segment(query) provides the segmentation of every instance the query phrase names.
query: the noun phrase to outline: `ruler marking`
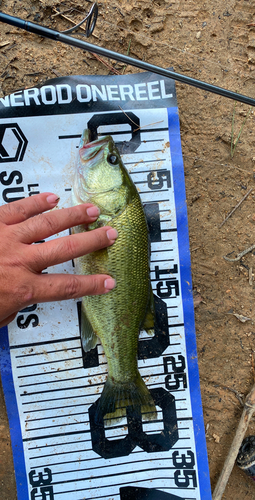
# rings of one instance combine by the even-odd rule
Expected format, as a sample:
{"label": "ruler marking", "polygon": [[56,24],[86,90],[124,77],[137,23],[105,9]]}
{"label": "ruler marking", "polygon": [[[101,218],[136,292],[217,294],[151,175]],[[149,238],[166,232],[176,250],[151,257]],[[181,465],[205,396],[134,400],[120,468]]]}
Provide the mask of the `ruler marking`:
{"label": "ruler marking", "polygon": [[65,431],[62,433],[58,433],[50,435],[49,434],[40,436],[35,436],[28,438],[23,438],[23,442],[27,442],[39,440],[44,439],[46,439],[58,437],[62,437],[70,435],[82,435],[88,433],[90,433],[90,430],[87,430],[83,429],[85,430],[75,431],[65,432]]}
{"label": "ruler marking", "polygon": [[[170,232],[177,232],[177,228],[170,228],[168,229],[161,229],[162,234],[163,233]],[[162,240],[163,242],[168,241],[170,240]],[[165,222],[164,220],[163,222]]]}
{"label": "ruler marking", "polygon": [[[173,242],[173,239],[165,239],[167,240],[162,240],[163,243],[168,242]],[[170,250],[170,249],[167,251],[172,251],[173,249]]]}
{"label": "ruler marking", "polygon": [[[152,169],[138,170],[140,171],[136,170],[128,173],[131,175],[145,174],[149,174],[152,172],[166,172],[169,170],[165,167],[162,168]],[[147,181],[143,180],[141,181],[134,181],[135,184],[144,183]],[[167,189],[169,190],[167,191],[172,192],[170,188]],[[155,162],[159,160],[154,160]],[[146,162],[142,162],[143,164]],[[153,193],[153,190],[152,191]]]}
{"label": "ruler marking", "polygon": [[[87,385],[79,386],[81,385],[75,386],[67,387],[52,389],[42,390],[44,391],[27,392],[19,395],[22,397],[34,396],[35,395],[50,393],[57,393],[57,392],[73,390],[78,389],[86,389],[95,387],[99,387],[105,384],[102,382],[100,383],[96,382],[98,383],[93,383],[86,386]],[[89,395],[90,397],[98,395],[97,393],[90,393]],[[161,373],[157,374],[152,374],[152,376],[157,376],[161,374]],[[88,395],[84,394],[83,396],[84,398]],[[100,374],[97,374],[97,377],[100,377]],[[144,375],[145,379],[148,375]],[[40,385],[35,383],[34,386],[38,385]],[[144,369],[147,369],[147,367],[144,367]],[[79,379],[84,377],[78,377]],[[66,379],[70,381],[72,379]]]}
{"label": "ruler marking", "polygon": [[77,337],[66,338],[68,339],[63,338],[54,340],[50,340],[41,342],[37,342],[26,344],[22,344],[10,346],[10,349],[19,349],[29,347],[44,345],[50,344],[61,343],[75,340],[80,339],[80,336],[75,336]]}
{"label": "ruler marking", "polygon": [[[43,417],[37,418],[27,420],[27,423],[44,420],[55,419],[59,419],[69,417],[73,417],[79,415],[84,415],[84,411],[82,411],[78,413],[72,413],[62,414],[62,412],[60,416],[59,414]],[[89,406],[87,405],[80,405],[83,406]],[[72,405],[68,406],[72,408]],[[60,424],[63,425],[67,425],[65,424]],[[32,429],[30,430],[34,430],[36,429]],[[77,406],[79,406],[78,404]],[[28,411],[27,413],[29,413]],[[78,421],[77,423],[79,423]],[[27,430],[29,430],[28,428]]]}
{"label": "ruler marking", "polygon": [[[165,141],[165,138],[159,138],[157,139],[148,139],[144,140],[144,139],[140,142],[142,143],[158,142],[163,141],[161,142]],[[166,128],[164,129],[159,129],[162,130],[167,130]],[[141,129],[142,134],[144,133]],[[158,129],[157,131],[159,131]],[[153,130],[152,131],[153,133]]]}
{"label": "ruler marking", "polygon": [[168,192],[168,189],[159,189],[151,191],[152,190],[147,191],[143,191],[139,189],[139,193],[140,195],[144,194],[153,193],[159,193]]}
{"label": "ruler marking", "polygon": [[82,134],[78,134],[70,135],[71,134],[67,135],[58,136],[58,139],[62,140],[63,139],[70,139],[77,138],[81,138]]}
{"label": "ruler marking", "polygon": [[[110,467],[122,466],[134,464],[142,462],[142,463],[147,462],[151,462],[151,459],[148,455],[148,458],[146,458],[130,461],[124,461],[120,463],[113,463]],[[77,460],[73,460],[71,461],[67,461],[59,463],[59,462],[42,465],[39,466],[41,467],[48,467],[56,465],[63,465],[71,463],[73,463],[77,464]],[[154,460],[155,461],[167,460],[167,461],[172,458],[168,456],[164,457],[166,458],[159,457],[155,457]],[[108,463],[107,465],[102,465],[95,467],[91,468],[91,470],[94,469],[98,469],[105,468],[109,467]],[[86,458],[88,459],[82,459],[78,461],[80,462],[91,462],[92,460],[91,458]],[[93,458],[93,462],[98,460],[102,460],[101,457],[95,457],[95,459]],[[64,473],[62,472],[57,472],[53,475]],[[31,465],[30,464],[30,468],[32,469],[35,467]],[[134,453],[145,453],[141,451],[137,452]],[[79,450],[75,452],[79,453]],[[85,470],[89,470],[87,469],[82,469]]]}
{"label": "ruler marking", "polygon": [[190,417],[183,417],[177,418],[177,421],[184,421],[188,420],[193,421],[193,417],[192,416]]}
{"label": "ruler marking", "polygon": [[[109,495],[103,495],[105,496],[95,497],[91,497],[90,495],[90,500],[100,500],[106,498],[108,500],[109,500]],[[119,499],[119,492],[117,493],[111,493],[111,497],[118,497]],[[83,498],[77,499],[80,500],[84,500],[84,496]],[[193,500],[195,499],[190,499]],[[189,500],[188,498],[187,500]]]}
{"label": "ruler marking", "polygon": [[[158,127],[160,128],[149,129],[145,129],[141,130],[142,134],[149,133],[161,132],[166,131],[168,132],[168,127]],[[66,135],[62,135],[58,136],[59,141],[60,140],[77,138],[81,138],[82,134],[64,134]],[[112,135],[118,135],[131,133],[131,130],[127,129],[125,130],[112,132]],[[142,142],[155,142],[160,140],[164,141],[166,139],[164,138],[162,139],[152,139],[147,141],[143,140]],[[99,136],[97,137],[102,137],[105,135],[101,133],[97,135]]]}
{"label": "ruler marking", "polygon": [[[58,442],[51,444],[44,445],[40,446],[40,450],[42,448],[47,448],[59,446],[65,446],[75,444],[87,443],[91,441],[90,438],[89,439],[79,440],[79,442],[75,441],[58,443]],[[55,456],[56,458],[56,453],[54,451],[54,453],[43,455],[34,456],[29,458],[31,460],[35,460],[41,458],[46,458],[51,456]],[[74,449],[76,450],[59,452],[57,454],[58,455],[68,454],[80,452],[81,450]],[[36,447],[30,447],[27,449],[31,450],[38,449],[37,445]],[[99,455],[98,457],[94,457],[93,460],[100,460],[101,458]],[[91,457],[85,460],[91,461]]]}
{"label": "ruler marking", "polygon": [[[184,325],[184,323],[179,323],[177,324],[171,324],[167,325],[169,326],[169,328],[179,327],[183,327]],[[179,335],[178,333],[177,335]]]}
{"label": "ruler marking", "polygon": [[[158,149],[152,150],[138,150],[133,153],[134,155],[139,154],[145,153],[149,153],[162,152],[162,148]],[[154,142],[159,142],[159,140],[158,140]]]}
{"label": "ruler marking", "polygon": [[[76,380],[85,379],[90,378],[94,378],[99,377],[103,375],[107,375],[108,371],[104,372],[96,373],[92,375],[87,375],[76,377],[70,377],[52,381],[50,380],[46,380],[42,382],[36,382],[29,384],[25,384],[19,385],[20,388],[38,386],[40,385],[60,383],[72,380],[72,381]],[[150,368],[155,368],[158,366],[162,366],[160,365],[154,365],[156,364],[152,365],[140,366],[139,369],[143,370],[147,370]],[[87,386],[89,389],[89,387],[98,386],[98,382],[94,384],[89,382]],[[34,394],[38,394],[37,392],[35,393],[28,393],[23,395],[27,395],[26,396]],[[86,387],[86,385],[82,386],[73,387],[75,388],[82,387]],[[148,375],[144,375],[145,378]],[[175,317],[179,317],[177,316],[172,316]]]}
{"label": "ruler marking", "polygon": [[[125,162],[125,166],[130,166],[134,165],[134,167],[139,165],[140,168],[142,164],[143,165],[145,166],[145,170],[140,173],[150,173],[151,171],[151,169],[146,169],[146,165],[150,163],[158,164],[168,161],[168,159],[162,159],[156,158],[158,159],[146,160],[138,159],[134,161],[130,162]],[[156,169],[156,168],[153,170],[161,171],[162,169],[166,170],[166,169],[165,165],[163,168],[159,166],[160,167]],[[132,172],[134,175],[139,172],[136,172],[135,170]],[[144,152],[140,152],[141,156],[143,153]],[[131,175],[131,173],[129,170],[129,174]],[[168,191],[169,191],[171,192],[172,191],[168,189]]]}
{"label": "ruler marking", "polygon": [[[61,425],[61,427],[66,427],[74,425],[84,425],[84,429],[79,431],[67,432],[64,429],[63,433],[55,434],[49,434],[41,436],[32,436],[29,438],[24,438],[23,441],[29,442],[34,440],[49,439],[54,437],[65,436],[75,434],[79,434],[83,435],[85,433],[89,433],[90,429],[86,430],[85,427],[88,427],[89,421],[83,421],[77,422]],[[31,434],[32,432],[47,429],[52,429],[56,427],[60,427],[60,425],[58,424],[56,425],[40,427],[28,430]],[[176,412],[188,411],[188,408],[183,408],[177,409],[176,407]],[[148,429],[147,434],[155,434],[155,429],[150,431]],[[178,428],[179,432],[180,431],[186,430],[190,428]],[[156,423],[162,424],[164,420],[160,420]],[[183,420],[180,416],[177,420],[181,421]],[[112,432],[119,427],[113,427]],[[112,434],[112,438],[114,439],[115,434]],[[179,390],[179,392],[183,392],[186,390]],[[156,433],[160,433],[159,432],[158,428]],[[171,392],[177,392],[172,390]],[[68,444],[67,442],[62,444]],[[87,441],[90,442],[90,439]]]}
{"label": "ruler marking", "polygon": [[[59,446],[65,446],[67,445],[87,443],[90,439],[85,439],[87,440],[79,440],[77,443],[77,440],[68,442],[48,444],[40,446],[40,449],[45,448],[47,448]],[[44,458],[46,458],[50,456],[55,456],[56,458],[56,454],[55,452],[50,454],[45,455],[41,455],[30,457],[29,460],[34,460]],[[58,452],[57,455],[71,454],[76,453],[80,453],[80,450],[75,449],[77,450]],[[82,459],[82,461],[87,461],[91,462],[92,460],[95,461],[102,460],[102,457],[98,456],[96,456],[92,458],[91,457]],[[180,450],[185,450],[191,449],[191,446],[179,447],[181,446],[172,446],[171,451],[175,449]],[[144,451],[140,450],[133,450],[132,455],[136,454],[141,454],[145,453]],[[29,450],[33,450],[38,449],[37,445],[36,447],[28,447]],[[162,457],[158,457],[160,458],[155,457],[155,460],[162,460]],[[54,464],[52,465],[57,465],[58,463]],[[32,464],[30,467],[33,468]],[[189,418],[192,419],[192,417]],[[147,459],[150,460],[150,458]],[[85,450],[88,451],[90,450]]]}
{"label": "ruler marking", "polygon": [[[161,259],[159,260],[152,260],[149,262],[154,263],[158,263],[167,262],[171,262],[175,260],[176,259]],[[154,270],[151,271],[154,272]]]}
{"label": "ruler marking", "polygon": [[[67,371],[79,370],[83,369],[83,365],[79,365],[79,366],[72,368],[70,368],[66,369],[66,368],[54,370],[47,372],[40,372],[36,374],[36,376],[43,375],[45,375],[45,376],[50,374],[59,373]],[[35,376],[35,374],[33,373],[31,374],[23,375],[19,375],[18,378],[33,377]],[[107,365],[107,362],[102,361],[101,363],[100,361],[100,367],[104,366],[102,365]],[[99,358],[104,357],[104,354],[98,353]],[[18,367],[20,368],[26,368],[26,365],[22,366]],[[93,374],[91,375],[87,375],[87,377],[93,376]],[[102,374],[105,373],[107,372],[102,372]],[[76,358],[74,359],[78,359],[80,358]]]}
{"label": "ruler marking", "polygon": [[[90,429],[86,430],[85,426],[84,429],[75,431],[66,432],[65,430],[61,433],[41,435],[39,436],[32,436],[29,438],[23,438],[23,441],[26,442],[34,441],[44,439],[51,439],[57,437],[63,437],[71,435],[75,435],[79,434],[81,435],[89,433]],[[60,426],[63,427],[67,427],[73,425],[82,425],[82,424],[86,426],[90,421],[82,421],[80,422],[68,423]],[[48,429],[56,427],[59,427],[59,423],[58,425],[46,426],[29,430],[29,432],[32,432],[40,430]],[[184,411],[188,411],[188,408],[176,408],[176,412]],[[155,433],[155,429],[153,430],[148,430],[146,434],[151,434]],[[117,426],[111,429],[112,433],[116,429],[123,427],[121,426]],[[182,399],[176,399],[176,402],[186,401],[186,398]],[[163,420],[153,421],[159,424],[159,425],[163,423]],[[180,390],[177,392],[185,392],[185,390]],[[181,417],[178,418],[182,421]],[[156,384],[150,384],[153,385],[158,385]]]}
{"label": "ruler marking", "polygon": [[[31,432],[38,431],[46,429],[52,429],[60,426],[59,424],[57,424],[55,425],[46,426],[30,429],[26,429],[26,432]],[[75,422],[71,422],[62,424],[61,427],[67,427],[75,425],[80,425],[85,424],[83,425],[88,425],[89,421],[87,420],[83,421]],[[25,422],[28,423],[29,423],[29,421]],[[50,436],[51,435],[47,436],[50,437]],[[79,431],[82,432],[84,431]]]}
{"label": "ruler marking", "polygon": [[57,350],[47,351],[47,353],[44,351],[35,353],[33,352],[28,354],[18,355],[15,356],[16,359],[20,358],[27,357],[49,354],[56,353],[72,351],[81,349],[81,345],[80,343],[77,347],[73,346],[75,347],[66,348]]}
{"label": "ruler marking", "polygon": [[[87,478],[75,478],[75,482],[73,479],[69,479],[60,481],[53,481],[52,479],[51,485],[53,486],[77,482],[77,483],[81,481],[87,482],[91,478],[89,477]],[[144,471],[142,470],[133,470],[125,472],[115,473],[113,474],[115,475],[109,475],[108,477],[114,478],[116,476],[122,476],[129,475],[137,473],[138,474]],[[170,480],[175,478],[170,476],[166,477],[160,477],[156,476],[158,477],[150,477],[149,479],[150,481],[157,480],[155,481],[162,480]],[[100,489],[111,486],[110,487],[112,488],[123,484],[124,483],[114,483],[110,485],[100,486]],[[87,490],[98,489],[98,485],[94,487],[84,488],[83,487],[84,491]],[[70,493],[74,491],[83,491],[78,489],[76,490],[69,491],[69,490],[60,492],[63,494],[66,493]],[[98,476],[93,479],[97,480],[106,478],[108,476]],[[149,480],[145,478],[145,479],[138,481],[140,482],[144,482]],[[134,480],[130,482],[128,483],[131,484],[135,481]],[[185,490],[187,488],[181,487]],[[162,468],[164,470],[168,468]],[[150,469],[151,472],[154,469]],[[159,469],[159,472],[161,472],[161,469]],[[193,488],[188,488],[191,489],[195,489]],[[55,491],[54,494],[56,494]],[[126,485],[126,480],[125,483]]]}
{"label": "ruler marking", "polygon": [[[151,250],[151,253],[159,253],[168,252],[172,252],[173,250],[172,248],[168,248],[166,249],[161,249]],[[173,258],[172,260],[174,260]]]}
{"label": "ruler marking", "polygon": [[[47,445],[40,446],[40,450],[42,448],[46,448],[60,446],[64,446],[74,444],[88,443],[91,439],[86,439],[84,440],[80,440],[78,443],[77,441],[56,443]],[[55,452],[50,454],[31,457],[30,456],[30,460],[35,460],[40,458],[46,458],[50,456],[55,456],[56,458],[56,454]],[[58,452],[57,455],[63,455],[67,454],[80,453],[81,450],[80,450],[74,449],[76,450]],[[102,460],[102,456],[96,456],[92,458],[91,457],[84,459],[81,460],[84,461],[95,461]],[[141,449],[141,451],[136,451],[134,450],[131,454],[144,453]],[[30,447],[29,450],[38,449],[38,447]],[[86,452],[91,451],[93,452],[92,448],[91,450],[86,450]],[[33,468],[32,464],[30,467]]]}
{"label": "ruler marking", "polygon": [[[29,414],[33,412],[40,412],[49,411],[57,409],[62,409],[63,407],[63,406],[59,406],[57,407],[52,407],[40,409],[33,410],[27,411],[22,412],[25,413],[23,414],[29,413]],[[64,406],[65,409],[66,408],[71,408],[75,407],[88,406],[88,403],[79,403],[81,404],[76,404]],[[86,397],[85,395],[84,397]]]}
{"label": "ruler marking", "polygon": [[[69,490],[58,492],[54,492],[54,496],[56,495],[68,493],[68,494],[73,493],[80,492],[78,491],[98,490],[98,489],[102,490],[105,488],[109,488],[109,484],[107,485],[102,485],[93,487],[91,486],[87,488],[77,489],[73,490]],[[170,480],[174,480],[174,478],[168,477],[149,477],[151,478],[146,478],[138,480],[139,479],[135,480],[135,484],[140,483],[144,483],[148,484],[148,482],[151,483],[154,481]],[[110,485],[111,488],[129,485],[134,485],[134,480],[132,481],[125,481],[125,483],[117,483]],[[193,487],[188,487],[182,486],[181,488],[176,486],[172,486],[172,487],[168,489],[180,491],[181,489],[184,490],[195,490],[195,488]],[[96,500],[100,500],[101,496],[99,497],[95,497]],[[52,485],[55,484],[62,484],[61,482],[59,483],[51,483]],[[92,500],[93,497],[90,497],[90,500]],[[107,496],[109,499],[109,494]],[[190,499],[193,500],[195,499]]]}
{"label": "ruler marking", "polygon": [[[22,405],[35,404],[41,403],[48,402],[48,399],[44,400],[32,401],[26,402],[22,402]],[[66,400],[66,399],[70,400],[70,396],[65,397],[55,398],[51,401],[55,401]],[[87,396],[84,395],[77,395],[73,396],[73,399],[83,398]],[[98,394],[98,398],[100,395],[101,394]],[[104,384],[100,384],[100,386],[102,385]],[[178,343],[177,345],[179,345]]]}
{"label": "ruler marking", "polygon": [[[73,371],[78,369],[82,369],[84,367],[82,366],[78,366],[76,367],[67,369],[53,370],[49,372],[41,372],[37,373],[36,376],[45,376],[51,374],[59,373],[67,371]],[[20,375],[16,378],[23,378],[34,377],[35,375],[34,373],[31,374],[21,375]],[[22,367],[25,368],[26,368],[26,366]]]}
{"label": "ruler marking", "polygon": [[[167,199],[161,200],[162,199],[158,200],[153,200],[153,203],[165,203],[170,201]],[[144,205],[149,204],[152,202],[150,201],[151,202],[146,201],[148,202],[143,202]]]}
{"label": "ruler marking", "polygon": [[[55,383],[60,382],[67,380],[72,380],[81,379],[92,378],[108,374],[108,370],[104,371],[96,372],[86,375],[85,373],[83,376],[75,377],[64,378],[59,380],[52,381],[51,383]],[[43,371],[44,376],[50,375],[54,373],[67,372],[77,370],[84,370],[83,366],[79,366],[71,369],[68,369],[56,370],[45,373]],[[35,373],[27,375],[17,377],[19,378],[32,377],[41,375],[40,373],[35,375]],[[153,364],[144,366],[140,366],[141,369],[145,368],[147,369],[155,367],[155,361]],[[36,382],[33,384],[27,384],[27,386],[38,385],[48,383],[48,381],[45,381],[41,382]],[[97,368],[101,368],[105,365],[106,367],[107,363],[102,363]],[[168,306],[168,308],[176,308],[179,306]],[[25,387],[25,385],[21,385],[18,387]],[[145,341],[140,339],[139,341],[141,342]],[[178,335],[180,334],[176,334],[174,335]],[[180,354],[182,353],[177,353]],[[154,358],[157,359],[159,358]],[[90,386],[92,385],[91,383]]]}
{"label": "ruler marking", "polygon": [[[98,481],[107,477],[115,478],[115,476],[121,476],[125,477],[131,474],[137,474],[149,472],[155,472],[154,468],[148,468],[144,469],[136,469],[118,472],[111,473],[107,475],[93,476],[93,479]],[[86,481],[90,480],[90,476],[86,477],[80,477],[82,478],[77,477],[74,479],[67,479],[60,481],[56,481],[52,480],[51,484],[52,486],[62,484],[66,484],[74,482]],[[157,470],[162,474],[167,470],[172,471],[176,469],[176,467],[161,467]],[[73,473],[77,471],[71,470],[72,471],[56,472],[55,471],[54,476],[61,474],[65,477],[69,473]],[[89,473],[90,469],[79,469],[79,472],[83,472],[85,471]],[[92,467],[91,470],[101,469],[99,467]],[[173,477],[169,476],[169,479],[174,479]],[[156,481],[159,478],[155,477]],[[153,467],[153,463],[152,465],[151,467]],[[115,485],[111,485],[111,487],[113,486]]]}
{"label": "ruler marking", "polygon": [[[123,476],[134,473],[147,472],[148,472],[152,471],[153,464],[151,464],[151,468],[139,469],[130,470],[121,472],[116,472],[108,474],[107,475],[108,476],[113,477],[123,475]],[[82,472],[86,471],[88,472],[94,470],[92,471],[100,470],[105,468],[109,468],[109,465],[104,466],[102,465],[100,466],[88,468],[80,469],[79,468],[78,472]],[[65,475],[69,473],[71,474],[77,471],[77,469],[75,470],[67,470],[58,472],[54,472],[54,477],[57,475]],[[167,470],[175,470],[175,467],[170,466],[166,467],[162,465],[159,469],[160,471]],[[103,475],[101,476],[94,476],[94,479],[101,479],[106,477],[106,475]],[[79,480],[77,481],[87,480],[87,478],[79,478],[74,481]],[[137,461],[138,463],[143,462],[152,462],[148,459],[147,461],[143,461],[141,460]],[[68,479],[65,481],[63,481],[63,483],[68,482],[72,482],[73,480]],[[128,465],[134,464],[137,462],[133,461],[135,462],[127,462]],[[114,465],[115,467],[119,465],[121,466],[126,464],[116,464]],[[51,483],[54,484],[62,484],[58,482],[54,482],[56,483]]]}
{"label": "ruler marking", "polygon": [[[151,277],[151,282],[158,282],[159,280],[160,279],[152,278]],[[175,298],[177,297],[173,297],[169,296],[171,297],[167,297],[167,299]],[[170,278],[165,278],[168,279]]]}
{"label": "ruler marking", "polygon": [[[63,391],[67,391],[72,390],[72,391],[76,389],[81,390],[79,389],[87,387],[85,388],[87,389],[92,386],[88,385],[90,386],[79,386],[60,388],[44,390],[45,391],[38,391],[29,393],[25,393],[20,395],[22,397],[34,396],[35,395],[50,393],[57,393]],[[105,383],[102,382],[102,383],[93,384],[93,386],[101,386]],[[86,394],[82,396],[86,398]]]}
{"label": "ruler marking", "polygon": [[56,360],[44,362],[40,362],[36,363],[17,366],[17,369],[33,367],[33,366],[37,366],[42,365],[46,366],[53,363],[60,363],[64,361],[65,361],[69,360],[67,361],[82,359],[82,356],[79,355],[79,356],[71,358],[63,358],[59,360],[56,359]]}
{"label": "ruler marking", "polygon": [[[24,387],[28,387],[42,385],[50,383],[50,384],[61,383],[66,381],[83,379],[83,380],[89,377],[93,377],[92,378],[105,374],[107,374],[107,372],[102,372],[99,374],[94,374],[90,376],[84,375],[85,376],[62,378],[62,379],[50,381],[48,380],[41,382],[35,382],[35,383],[19,385],[20,388]],[[88,387],[92,387],[95,385],[97,386],[98,384],[92,384],[89,383]],[[39,394],[37,393],[29,393],[25,395]],[[76,386],[78,387],[74,387],[74,388],[83,387],[81,386]]]}

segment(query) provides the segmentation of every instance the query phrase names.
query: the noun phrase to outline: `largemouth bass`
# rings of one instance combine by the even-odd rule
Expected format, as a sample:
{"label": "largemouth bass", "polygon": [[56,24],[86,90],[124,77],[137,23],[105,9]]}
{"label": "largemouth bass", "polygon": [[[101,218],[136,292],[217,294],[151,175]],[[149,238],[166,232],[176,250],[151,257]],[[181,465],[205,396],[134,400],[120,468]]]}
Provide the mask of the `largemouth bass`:
{"label": "largemouth bass", "polygon": [[[77,259],[76,264],[78,273],[87,275],[98,273],[108,274],[117,280],[115,289],[104,295],[83,297],[81,312],[81,335],[83,348],[86,352],[96,346],[99,337],[107,358],[108,376],[97,409],[99,419],[105,417],[108,424],[114,419],[120,419],[125,415],[127,407],[141,408],[141,413],[146,415],[146,419],[156,418],[156,409],[153,399],[138,370],[137,357],[139,332],[143,326],[148,332],[153,326],[153,296],[149,278],[149,244],[147,223],[139,195],[135,186],[122,162],[121,158],[112,138],[108,136],[90,142],[89,131],[85,130],[81,139],[77,165],[72,192],[72,201],[74,205],[89,202],[100,208],[100,217],[87,230],[105,225],[109,225],[118,231],[118,237],[114,245]],[[86,230],[85,226],[77,226],[73,230],[78,233]]]}

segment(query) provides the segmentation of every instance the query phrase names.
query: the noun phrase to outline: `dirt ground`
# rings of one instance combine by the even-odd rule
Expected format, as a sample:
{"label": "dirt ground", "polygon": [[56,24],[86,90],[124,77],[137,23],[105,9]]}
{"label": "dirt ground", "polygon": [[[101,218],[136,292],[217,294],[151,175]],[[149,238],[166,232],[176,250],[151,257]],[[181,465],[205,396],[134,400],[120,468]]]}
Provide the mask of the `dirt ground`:
{"label": "dirt ground", "polygon": [[[250,107],[237,103],[235,107],[234,134],[231,129],[235,102],[176,82],[180,120],[186,184],[192,265],[193,285],[197,297],[203,300],[195,308],[198,356],[212,489],[215,485],[227,454],[242,412],[242,402],[255,380],[255,280],[255,249],[239,261],[231,263],[224,260],[223,256],[231,253],[231,258],[255,243],[255,141],[254,134],[255,116],[252,108],[231,158],[231,135],[235,141]],[[89,41],[126,54],[130,46],[130,55],[164,67],[173,67],[175,71],[255,98],[255,4],[252,0],[104,0],[99,3],[99,16],[94,34]],[[32,87],[54,77],[75,74],[109,74],[109,68],[89,54],[2,24],[0,28],[0,97],[25,87]],[[81,10],[79,0],[0,0],[0,7],[4,12],[60,30],[69,28],[72,24],[61,16],[60,12],[74,21],[81,19],[79,12],[66,12],[71,6]],[[3,397],[1,392],[0,419],[1,460],[0,465],[0,491],[2,500],[15,500],[16,494],[8,426]],[[235,466],[224,495],[225,500],[250,500],[255,498],[255,484]],[[225,224],[218,226],[250,189],[253,189]],[[124,71],[123,65],[106,61],[120,72]],[[249,426],[248,435],[255,434],[255,419]],[[128,66],[124,72],[138,72],[135,68]],[[244,323],[235,314],[250,318]],[[88,10],[84,1],[83,12]]]}

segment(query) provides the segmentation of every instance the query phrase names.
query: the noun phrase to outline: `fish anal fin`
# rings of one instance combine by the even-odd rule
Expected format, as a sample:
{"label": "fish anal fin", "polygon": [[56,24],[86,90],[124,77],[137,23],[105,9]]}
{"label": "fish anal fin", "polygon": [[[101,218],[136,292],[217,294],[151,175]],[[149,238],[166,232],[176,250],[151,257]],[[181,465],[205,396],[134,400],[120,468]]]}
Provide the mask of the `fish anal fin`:
{"label": "fish anal fin", "polygon": [[154,327],[155,309],[153,293],[151,286],[150,287],[150,292],[149,303],[148,303],[146,315],[144,321],[142,325],[142,327],[148,334],[149,335],[153,336],[154,334]]}
{"label": "fish anal fin", "polygon": [[86,314],[83,302],[82,301],[81,314],[81,340],[83,349],[85,352],[89,351],[95,347],[97,345],[98,339],[93,329],[91,324],[88,319]]}

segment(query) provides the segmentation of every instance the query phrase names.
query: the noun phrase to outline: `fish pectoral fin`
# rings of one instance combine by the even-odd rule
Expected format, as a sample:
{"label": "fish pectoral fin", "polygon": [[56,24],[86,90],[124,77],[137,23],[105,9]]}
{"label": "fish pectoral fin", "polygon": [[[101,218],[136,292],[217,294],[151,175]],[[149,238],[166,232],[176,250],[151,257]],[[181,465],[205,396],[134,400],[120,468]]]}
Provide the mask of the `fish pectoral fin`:
{"label": "fish pectoral fin", "polygon": [[109,225],[110,221],[112,220],[112,216],[110,215],[105,215],[103,214],[98,217],[98,219],[93,223],[88,225],[88,230],[91,230],[108,225]]}
{"label": "fish pectoral fin", "polygon": [[154,327],[155,309],[153,293],[151,286],[150,287],[150,296],[146,314],[142,327],[148,334],[149,335],[153,336],[154,334]]}
{"label": "fish pectoral fin", "polygon": [[95,347],[97,345],[98,339],[86,315],[83,304],[82,302],[81,315],[81,337],[82,347],[85,352],[89,351]]}

